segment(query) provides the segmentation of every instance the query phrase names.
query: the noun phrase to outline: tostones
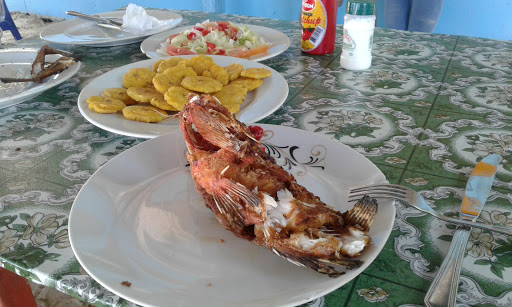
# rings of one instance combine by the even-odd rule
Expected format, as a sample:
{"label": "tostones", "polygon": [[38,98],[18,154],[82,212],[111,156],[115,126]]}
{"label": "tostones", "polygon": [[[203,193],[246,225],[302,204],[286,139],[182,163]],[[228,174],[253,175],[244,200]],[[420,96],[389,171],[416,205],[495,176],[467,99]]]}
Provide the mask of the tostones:
{"label": "tostones", "polygon": [[153,72],[157,73],[158,71],[159,65],[164,62],[166,61],[164,60],[160,60],[156,62],[155,62],[152,67]]}
{"label": "tostones", "polygon": [[[88,100],[89,104],[88,105],[89,109],[98,113],[116,113],[119,111],[123,110],[126,106],[122,101],[117,99],[111,98],[107,98],[95,96],[91,96]],[[93,97],[98,97],[99,99],[95,98],[93,99],[89,99]]]}
{"label": "tostones", "polygon": [[164,97],[167,102],[179,111],[181,111],[186,103],[188,102],[188,95],[193,92],[182,87],[178,86],[173,86],[165,93]]}
{"label": "tostones", "polygon": [[204,55],[198,55],[198,56],[190,58],[191,59],[186,60],[185,64],[187,67],[191,67],[196,73],[199,77],[200,76],[202,75],[204,71],[208,70],[212,64],[214,64],[212,57]]}
{"label": "tostones", "polygon": [[104,100],[104,97],[98,96],[91,96],[86,100],[87,104],[89,104],[93,102],[102,101]]}
{"label": "tostones", "polygon": [[256,79],[244,77],[241,77],[229,83],[230,84],[239,84],[247,88],[248,91],[251,91],[259,87],[263,82],[261,79]]}
{"label": "tostones", "polygon": [[240,111],[240,104],[232,104],[228,105],[225,105],[226,109],[230,112],[234,114],[235,114]]}
{"label": "tostones", "polygon": [[243,77],[247,77],[249,78],[260,79],[265,78],[270,76],[271,74],[270,70],[263,68],[249,68],[242,70],[242,71],[240,75]]}
{"label": "tostones", "polygon": [[153,85],[157,91],[158,91],[163,94],[167,91],[170,87],[175,85],[171,80],[171,78],[167,75],[163,73],[157,73],[153,79]]}
{"label": "tostones", "polygon": [[201,76],[209,77],[218,81],[223,85],[227,85],[229,82],[229,76],[227,72],[224,68],[219,66],[215,64],[212,64],[209,69],[204,71]]}
{"label": "tostones", "polygon": [[153,98],[150,102],[150,104],[154,106],[163,110],[170,111],[178,111],[177,109],[167,102],[163,94],[162,96],[157,98]]}
{"label": "tostones", "polygon": [[179,65],[175,66],[167,69],[162,73],[166,75],[171,83],[176,86],[179,86],[184,78],[187,77],[193,76],[197,76],[196,72],[190,67],[186,67]]}
{"label": "tostones", "polygon": [[164,71],[169,68],[176,66],[181,63],[182,64],[184,64],[186,60],[182,58],[178,57],[172,57],[170,58],[162,61],[159,65],[156,72],[160,73]]}
{"label": "tostones", "polygon": [[102,96],[103,97],[108,98],[112,98],[117,99],[123,101],[126,105],[130,105],[137,104],[138,102],[131,98],[127,93],[127,89],[123,88],[108,88],[103,91]]}
{"label": "tostones", "polygon": [[[217,92],[212,94],[215,97],[220,101],[220,103],[227,107],[229,105],[240,105],[245,99],[248,91],[245,87],[239,84],[229,84],[221,89],[221,90]],[[233,113],[237,113],[232,111],[231,111]]]}
{"label": "tostones", "polygon": [[163,110],[153,106],[141,105],[133,105],[123,109],[122,112],[125,118],[131,120],[150,123],[153,122],[159,122],[163,120],[163,119],[167,117],[167,112]]}
{"label": "tostones", "polygon": [[193,76],[191,77],[185,77],[181,83],[183,87],[190,90],[208,94],[210,93],[217,92],[221,90],[223,86],[220,82],[211,78],[202,76]]}
{"label": "tostones", "polygon": [[228,75],[229,79],[229,81],[232,81],[240,77],[240,75],[243,69],[244,69],[242,65],[238,63],[234,63],[225,67],[224,68],[226,71]]}
{"label": "tostones", "polygon": [[144,87],[148,85],[152,84],[152,80],[155,75],[155,72],[148,68],[133,68],[128,70],[130,71],[122,76],[123,88],[138,87]]}
{"label": "tostones", "polygon": [[153,98],[157,98],[162,97],[162,94],[153,87],[132,87],[128,88],[127,93],[131,98],[139,102],[150,102]]}

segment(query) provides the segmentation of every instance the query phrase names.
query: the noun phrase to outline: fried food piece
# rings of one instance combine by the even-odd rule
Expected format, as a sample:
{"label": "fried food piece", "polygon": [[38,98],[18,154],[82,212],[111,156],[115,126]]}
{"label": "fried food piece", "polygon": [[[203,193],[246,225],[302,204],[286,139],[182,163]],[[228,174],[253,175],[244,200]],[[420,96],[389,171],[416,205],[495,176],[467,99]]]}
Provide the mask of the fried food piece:
{"label": "fried food piece", "polygon": [[260,79],[268,77],[272,74],[271,73],[268,69],[262,68],[249,68],[242,70],[242,71],[240,75],[243,77],[247,77],[256,79]]}
{"label": "fried food piece", "polygon": [[219,66],[215,64],[212,64],[209,69],[203,72],[202,76],[209,77],[218,81],[223,85],[227,85],[229,82],[229,77],[227,72],[224,68]]}
{"label": "fried food piece", "polygon": [[126,106],[122,101],[117,99],[111,98],[107,98],[95,96],[93,96],[89,98],[95,97],[99,97],[98,98],[90,99],[90,101],[88,105],[89,109],[98,113],[116,113],[124,109]]}
{"label": "fried food piece", "polygon": [[182,110],[184,106],[188,101],[188,95],[195,92],[193,92],[187,89],[180,86],[173,86],[165,93],[164,97],[168,104],[172,106],[176,109],[180,111]]}
{"label": "fried food piece", "polygon": [[240,104],[232,104],[230,105],[225,105],[226,109],[228,109],[229,112],[235,114],[239,112],[240,110]]}
{"label": "fried food piece", "polygon": [[150,103],[152,105],[163,110],[170,111],[178,111],[177,109],[167,102],[163,95],[160,97],[156,98],[156,97],[151,100]]}
{"label": "fried food piece", "polygon": [[167,69],[163,72],[168,78],[171,83],[176,86],[179,86],[184,78],[187,77],[193,76],[197,76],[197,74],[193,68],[189,67],[185,67],[181,65],[178,65]]}
{"label": "fried food piece", "polygon": [[[221,89],[220,91],[211,95],[217,98],[220,102],[222,104],[232,113],[235,113],[239,111],[241,102],[242,104],[245,99],[247,94],[247,89],[243,86],[239,84],[229,84]],[[232,109],[236,109],[235,112],[232,111]]]}
{"label": "fried food piece", "polygon": [[159,65],[164,62],[166,61],[164,60],[160,60],[156,62],[155,62],[152,67],[153,72],[157,73],[158,71]]}
{"label": "fried food piece", "polygon": [[204,71],[208,70],[212,64],[214,64],[212,57],[204,55],[202,55],[202,54],[195,57],[193,57],[189,59],[185,62],[186,67],[191,67],[196,73],[199,77],[200,76],[202,75]]}
{"label": "fried food piece", "polygon": [[131,98],[139,102],[149,102],[154,98],[164,97],[163,96],[163,95],[153,87],[132,87],[128,88],[127,93]]}
{"label": "fried food piece", "polygon": [[104,99],[104,97],[98,96],[91,96],[86,100],[87,104],[89,104],[93,102],[103,101]]}
{"label": "fried food piece", "polygon": [[158,91],[163,94],[165,94],[170,87],[175,85],[171,79],[167,74],[163,73],[157,73],[153,79],[153,85],[157,91]]}
{"label": "fried food piece", "polygon": [[240,77],[240,75],[243,69],[244,69],[242,65],[238,63],[234,63],[225,67],[224,68],[227,72],[229,79],[229,81],[232,81]]}
{"label": "fried food piece", "polygon": [[261,79],[257,79],[245,77],[241,77],[229,83],[230,84],[239,84],[247,88],[248,91],[251,91],[259,87],[263,82]]}
{"label": "fried food piece", "polygon": [[131,68],[128,73],[124,74],[122,80],[124,88],[137,87],[144,87],[148,85],[152,84],[152,80],[155,75],[155,72],[148,68]]}
{"label": "fried food piece", "polygon": [[182,58],[178,57],[171,57],[170,59],[164,60],[160,63],[158,69],[157,67],[157,72],[160,73],[164,71],[169,68],[179,65],[181,62],[181,64],[185,64],[186,60]]}
{"label": "fried food piece", "polygon": [[225,108],[209,95],[192,96],[180,114],[180,127],[183,133],[188,151],[186,155],[190,165],[190,172],[196,188],[207,206],[213,213],[222,226],[238,237],[248,239],[297,265],[307,267],[331,277],[336,277],[344,274],[346,270],[360,267],[364,262],[356,257],[364,252],[372,242],[368,232],[378,213],[378,202],[367,195],[357,202],[352,209],[342,213],[324,203],[320,199],[297,182],[293,175],[277,164],[275,160],[254,137],[245,124],[238,121]]}
{"label": "fried food piece", "polygon": [[123,109],[122,112],[125,118],[131,120],[149,123],[155,122],[159,122],[166,118],[167,112],[163,110],[153,106],[141,105],[133,105]]}
{"label": "fried food piece", "polygon": [[126,105],[130,105],[137,104],[138,102],[131,98],[127,93],[127,89],[123,88],[108,88],[103,91],[102,96],[103,97],[108,98],[112,98],[117,99],[123,101]]}
{"label": "fried food piece", "polygon": [[211,78],[202,76],[193,76],[191,77],[185,77],[181,83],[184,88],[194,91],[204,93],[210,93],[217,92],[221,90],[223,86],[220,82]]}

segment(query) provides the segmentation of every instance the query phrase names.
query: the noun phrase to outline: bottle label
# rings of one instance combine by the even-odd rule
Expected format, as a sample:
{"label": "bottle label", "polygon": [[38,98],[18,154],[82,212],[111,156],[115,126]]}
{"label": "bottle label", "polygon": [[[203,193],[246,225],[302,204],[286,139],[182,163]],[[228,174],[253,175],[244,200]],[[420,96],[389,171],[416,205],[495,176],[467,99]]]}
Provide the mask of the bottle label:
{"label": "bottle label", "polygon": [[352,51],[356,49],[356,44],[355,42],[348,33],[347,31],[344,31],[343,36],[342,50]]}
{"label": "bottle label", "polygon": [[302,0],[302,7],[301,22],[302,26],[301,47],[302,51],[310,51],[314,49],[320,45],[324,38],[327,26],[327,16],[324,5],[321,0]]}

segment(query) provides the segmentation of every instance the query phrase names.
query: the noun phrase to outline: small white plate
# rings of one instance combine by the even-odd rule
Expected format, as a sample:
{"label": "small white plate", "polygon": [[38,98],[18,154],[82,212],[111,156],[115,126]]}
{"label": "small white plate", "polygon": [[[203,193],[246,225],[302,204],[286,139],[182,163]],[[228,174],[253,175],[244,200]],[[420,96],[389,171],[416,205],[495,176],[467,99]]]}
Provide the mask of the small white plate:
{"label": "small white plate", "polygon": [[[278,55],[288,49],[290,45],[290,40],[288,36],[277,30],[261,26],[242,24],[236,24],[240,26],[247,26],[254,32],[262,36],[270,46],[267,52],[246,58],[246,59],[256,61],[261,61]],[[177,28],[150,36],[143,41],[141,45],[141,51],[146,54],[150,58],[165,58],[170,56],[163,56],[157,53],[157,49],[161,48],[161,45],[170,35],[177,34],[185,30],[191,29],[193,25],[186,26]]]}
{"label": "small white plate", "polygon": [[[149,36],[169,29],[178,25],[182,20],[182,16],[173,12],[162,10],[150,10],[146,10],[148,15],[155,17],[160,20],[174,20],[171,23],[142,35],[138,35],[123,31],[97,26],[95,22],[79,18],[73,18],[57,23],[52,24],[41,31],[40,36],[43,40],[58,44],[75,45],[83,45],[100,47],[111,46],[116,46],[138,42]],[[94,14],[102,17],[115,18],[121,20],[126,12],[124,9],[116,11]]]}
{"label": "small white plate", "polygon": [[[79,61],[72,65],[72,66],[60,73],[47,78],[40,83],[26,82],[4,83],[0,82],[0,108],[8,107],[17,104],[35,97],[47,90],[62,83],[70,78],[79,71],[81,64]],[[32,64],[36,57],[39,49],[25,48],[11,48],[9,49],[0,49],[0,77],[19,78],[29,78],[31,74],[31,70]],[[50,63],[55,61],[62,56],[58,55],[46,55],[46,61]]]}
{"label": "small white plate", "polygon": [[[296,306],[326,294],[344,285],[361,273],[378,255],[389,237],[395,219],[395,208],[392,200],[380,201],[378,214],[370,230],[372,242],[359,258],[364,265],[337,278],[331,278],[310,269],[296,266],[273,254],[270,250],[235,236],[220,225],[195,188],[185,156],[186,148],[181,131],[144,142],[115,157],[95,172],[84,185],[76,197],[69,216],[69,232],[72,249],[83,268],[99,283],[117,295],[141,305],[154,306],[208,306],[212,307],[241,306],[248,307],[271,306]],[[264,140],[278,146],[299,161],[307,164],[300,174],[292,172],[298,181],[328,204],[343,212],[355,205],[346,201],[349,188],[359,185],[386,182],[385,176],[373,163],[351,148],[339,142],[314,133],[282,126],[260,125],[265,131]],[[120,284],[124,281],[131,282],[130,288]]]}
{"label": "small white plate", "polygon": [[[81,92],[78,99],[78,107],[83,116],[90,122],[96,126],[111,132],[128,136],[143,138],[152,138],[178,130],[179,120],[176,118],[158,123],[147,123],[129,120],[123,117],[122,113],[110,114],[101,114],[90,110],[86,101],[90,96],[100,96],[105,89],[113,87],[122,87],[122,76],[132,68],[151,68],[154,63],[161,59],[149,59],[119,67],[100,76],[91,81]],[[256,89],[248,93],[244,102],[242,103],[240,111],[236,115],[237,119],[245,123],[255,122],[262,119],[271,114],[283,104],[288,95],[288,84],[282,75],[273,69],[262,64],[253,61],[225,56],[211,56],[216,64],[220,66],[227,66],[233,63],[239,63],[245,68],[265,68],[271,71],[271,76],[263,79],[262,85]],[[182,58],[188,58],[196,56],[194,54],[189,56],[179,56]]]}

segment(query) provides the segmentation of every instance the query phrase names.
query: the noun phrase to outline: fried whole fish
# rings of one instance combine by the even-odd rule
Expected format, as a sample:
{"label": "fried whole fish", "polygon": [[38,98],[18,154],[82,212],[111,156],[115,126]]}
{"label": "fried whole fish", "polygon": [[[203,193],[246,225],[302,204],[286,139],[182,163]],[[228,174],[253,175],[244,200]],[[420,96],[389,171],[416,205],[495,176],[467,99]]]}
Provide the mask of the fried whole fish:
{"label": "fried whole fish", "polygon": [[191,174],[197,189],[208,207],[212,210],[220,223],[237,236],[267,247],[276,254],[299,266],[304,266],[333,277],[343,274],[346,269],[352,269],[360,266],[363,261],[352,258],[361,253],[371,240],[367,233],[377,213],[377,201],[365,196],[349,211],[341,213],[323,203],[319,198],[297,183],[294,177],[276,164],[273,158],[264,151],[263,147],[251,134],[245,125],[237,120],[228,110],[211,96],[205,95],[189,95],[189,101],[180,113],[180,126],[188,149],[187,158],[190,163]]}

